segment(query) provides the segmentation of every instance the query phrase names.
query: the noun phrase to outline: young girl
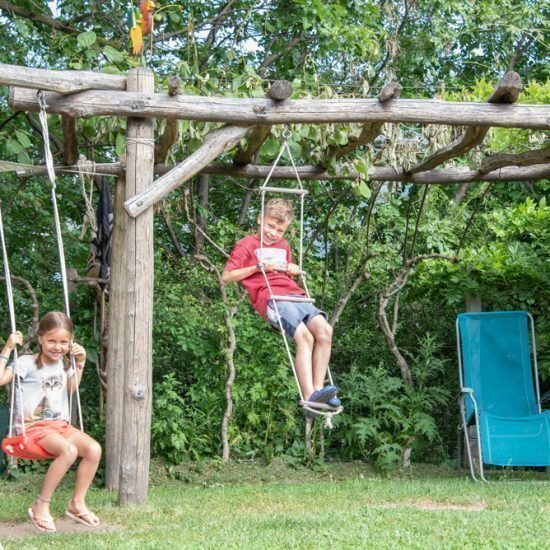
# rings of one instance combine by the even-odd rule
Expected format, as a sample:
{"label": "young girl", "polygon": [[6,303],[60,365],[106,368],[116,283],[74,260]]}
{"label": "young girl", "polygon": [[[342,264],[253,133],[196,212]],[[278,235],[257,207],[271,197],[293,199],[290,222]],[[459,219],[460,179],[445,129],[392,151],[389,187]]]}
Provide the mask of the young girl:
{"label": "young girl", "polygon": [[[37,529],[44,532],[55,532],[56,528],[49,507],[51,497],[60,482],[77,458],[81,457],[77,472],[74,492],[65,512],[66,516],[90,527],[96,527],[101,521],[86,507],[85,496],[97,470],[101,455],[101,446],[93,439],[70,424],[68,392],[74,392],[81,379],[87,354],[82,346],[72,341],[73,325],[69,317],[61,312],[50,312],[41,319],[38,330],[39,352],[33,356],[25,355],[17,359],[17,374],[21,382],[23,410],[16,410],[16,431],[21,432],[20,421],[24,419],[26,435],[54,458],[47,472],[40,492],[27,514]],[[7,385],[13,377],[13,364],[6,366],[14,347],[23,343],[23,335],[18,331],[11,334],[0,355],[0,385]],[[75,358],[76,371],[73,370],[67,357],[68,352]]]}

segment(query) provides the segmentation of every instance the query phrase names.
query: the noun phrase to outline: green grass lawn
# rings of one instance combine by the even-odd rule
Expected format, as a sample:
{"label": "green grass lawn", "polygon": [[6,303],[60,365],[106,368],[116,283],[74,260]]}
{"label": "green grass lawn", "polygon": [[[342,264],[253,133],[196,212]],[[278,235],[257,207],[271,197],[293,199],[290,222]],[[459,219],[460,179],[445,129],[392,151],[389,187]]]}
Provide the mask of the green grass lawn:
{"label": "green grass lawn", "polygon": [[[330,464],[314,469],[292,468],[281,461],[275,461],[270,465],[232,464],[225,466],[187,464],[172,471],[172,481],[158,471],[153,473],[148,502],[140,507],[118,508],[115,495],[95,487],[89,494],[89,504],[109,527],[109,531],[34,536],[2,540],[3,549],[45,548],[263,548],[545,548],[550,542],[550,486],[548,474],[501,474],[490,484],[475,484],[467,479],[454,477],[451,470],[416,466],[410,473],[385,476],[360,463]],[[25,522],[27,508],[37,492],[41,476],[32,474],[19,481],[0,480],[0,516],[4,522]],[[70,492],[72,478],[67,478],[54,497],[53,512],[56,517],[61,517]]]}

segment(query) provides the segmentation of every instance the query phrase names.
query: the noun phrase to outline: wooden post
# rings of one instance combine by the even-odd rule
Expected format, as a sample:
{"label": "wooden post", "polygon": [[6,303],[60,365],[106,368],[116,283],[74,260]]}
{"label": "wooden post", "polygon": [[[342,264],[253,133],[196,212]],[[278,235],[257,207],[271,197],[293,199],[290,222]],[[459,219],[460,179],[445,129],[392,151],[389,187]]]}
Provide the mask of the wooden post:
{"label": "wooden post", "polygon": [[[119,505],[140,504],[146,500],[148,488],[150,453],[150,432],[152,408],[152,325],[153,303],[153,212],[151,208],[136,220],[124,215],[122,223],[125,237],[124,276],[120,289],[124,295],[122,316],[113,311],[112,318],[123,319],[124,333],[119,342],[115,344],[124,350],[124,374],[122,387],[109,389],[123,392],[122,429],[120,460]],[[152,119],[128,118],[127,125],[126,189],[125,194],[127,199],[145,190],[153,181],[154,157],[154,128]],[[135,68],[128,73],[127,90],[149,94],[154,92],[154,81],[152,72],[144,68]]]}
{"label": "wooden post", "polygon": [[118,490],[120,477],[120,461],[122,434],[123,392],[125,356],[125,347],[121,345],[125,331],[125,308],[126,290],[125,271],[126,265],[124,248],[125,244],[125,232],[126,216],[123,206],[125,195],[125,181],[123,176],[119,176],[116,181],[116,187],[114,205],[114,221],[113,225],[110,282],[110,296],[107,366],[107,395],[106,440],[105,449],[106,463],[105,486],[107,490]]}

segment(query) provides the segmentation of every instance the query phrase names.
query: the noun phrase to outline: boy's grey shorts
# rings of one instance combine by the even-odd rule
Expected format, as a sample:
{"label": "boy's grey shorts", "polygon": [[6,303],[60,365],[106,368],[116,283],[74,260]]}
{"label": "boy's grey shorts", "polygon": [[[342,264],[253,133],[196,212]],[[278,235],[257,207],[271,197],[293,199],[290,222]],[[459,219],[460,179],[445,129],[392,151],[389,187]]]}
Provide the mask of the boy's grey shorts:
{"label": "boy's grey shorts", "polygon": [[[277,300],[277,308],[281,317],[281,321],[285,332],[293,338],[300,323],[302,322],[307,326],[315,316],[320,315],[327,319],[326,313],[317,308],[311,303],[283,301]],[[269,323],[277,329],[280,329],[277,319],[275,307],[272,300],[268,300],[267,317]]]}

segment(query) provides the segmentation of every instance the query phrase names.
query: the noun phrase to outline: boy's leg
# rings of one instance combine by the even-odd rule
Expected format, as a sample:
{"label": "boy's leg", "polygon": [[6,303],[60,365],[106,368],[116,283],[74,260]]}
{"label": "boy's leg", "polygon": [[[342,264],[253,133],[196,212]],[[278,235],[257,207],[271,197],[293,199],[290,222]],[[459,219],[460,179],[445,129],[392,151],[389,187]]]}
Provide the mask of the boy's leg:
{"label": "boy's leg", "polygon": [[314,343],[314,337],[302,321],[295,330],[294,339],[296,345],[295,366],[297,376],[304,400],[308,400],[310,396],[315,390],[314,386],[312,368],[312,359]]}
{"label": "boy's leg", "polygon": [[314,389],[317,390],[323,387],[330,361],[332,341],[332,326],[326,320],[323,315],[316,315],[308,324],[308,328],[314,339],[314,344],[312,358],[312,376]]}

